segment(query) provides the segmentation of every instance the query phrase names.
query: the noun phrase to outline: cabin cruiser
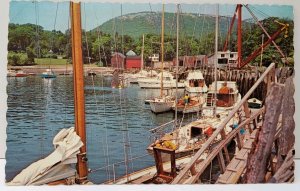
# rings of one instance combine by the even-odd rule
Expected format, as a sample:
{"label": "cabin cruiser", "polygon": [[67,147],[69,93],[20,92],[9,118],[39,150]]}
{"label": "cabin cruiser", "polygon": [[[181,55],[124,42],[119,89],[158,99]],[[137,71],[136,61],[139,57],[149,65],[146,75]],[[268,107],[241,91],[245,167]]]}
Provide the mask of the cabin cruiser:
{"label": "cabin cruiser", "polygon": [[185,87],[185,91],[189,93],[191,97],[192,96],[196,96],[200,94],[206,93],[208,90],[206,83],[205,85],[205,80],[204,80],[202,72],[199,70],[194,70],[189,72],[185,82],[184,81]]}
{"label": "cabin cruiser", "polygon": [[[158,74],[156,78],[146,78],[138,79],[138,83],[141,88],[158,89],[162,88],[161,87],[162,82],[163,84],[163,88],[165,89],[176,88],[176,79],[174,79],[173,75],[169,72],[164,71],[162,75],[162,72]],[[180,88],[184,88],[184,83],[180,82],[177,82],[177,87]]]}
{"label": "cabin cruiser", "polygon": [[144,70],[140,70],[138,73],[132,74],[128,74],[127,73],[126,78],[128,82],[133,84],[137,84],[139,79],[150,78],[154,78],[158,75],[157,72],[153,70],[149,71]]}
{"label": "cabin cruiser", "polygon": [[[202,109],[200,119],[194,121],[186,125],[179,127],[173,131],[165,134],[160,138],[156,140],[149,145],[147,149],[149,153],[153,153],[153,147],[171,147],[175,150],[176,158],[182,157],[190,154],[199,150],[202,146],[222,122],[228,115],[231,110],[238,104],[241,99],[241,96],[237,88],[236,82],[230,81],[218,81],[212,83],[209,88],[207,97]],[[234,118],[229,121],[224,129],[226,134],[232,131],[232,127],[237,124],[239,120],[239,116],[236,114]],[[214,143],[221,141],[221,136],[219,134]],[[214,85],[217,84],[217,91],[214,90],[216,86]],[[217,99],[214,98],[216,94]]]}
{"label": "cabin cruiser", "polygon": [[[208,116],[212,116],[213,114],[213,110],[215,110],[217,114],[218,113],[226,111],[233,109],[236,104],[241,100],[241,96],[238,90],[238,89],[237,85],[235,81],[214,81],[209,87],[209,89],[206,97],[206,101],[204,105],[203,106],[202,115]],[[216,95],[216,100],[215,98]]]}

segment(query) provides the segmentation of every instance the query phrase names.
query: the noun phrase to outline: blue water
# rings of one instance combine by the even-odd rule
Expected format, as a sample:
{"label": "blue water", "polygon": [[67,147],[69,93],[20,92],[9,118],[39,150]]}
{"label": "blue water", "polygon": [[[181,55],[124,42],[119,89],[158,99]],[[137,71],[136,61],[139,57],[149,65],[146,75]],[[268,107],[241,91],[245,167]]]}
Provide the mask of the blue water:
{"label": "blue water", "polygon": [[[123,89],[114,89],[110,87],[110,79],[99,76],[96,76],[93,81],[91,77],[86,77],[85,82],[87,147],[88,151],[89,167],[92,171],[89,175],[89,179],[95,183],[101,183],[107,180],[112,179],[154,164],[154,160],[152,156],[146,156],[124,164],[125,157],[129,159],[145,155],[147,154],[146,149],[150,142],[150,134],[148,130],[164,123],[168,122],[174,118],[173,112],[156,115],[151,112],[149,106],[144,104],[145,99],[158,95],[159,90],[150,90],[140,89],[136,84]],[[8,125],[7,129],[6,176],[7,181],[11,180],[16,174],[33,162],[38,160],[46,156],[53,151],[52,140],[55,135],[63,128],[74,126],[73,89],[73,80],[71,76],[59,76],[55,79],[43,79],[39,77],[30,76],[25,78],[8,78],[7,92],[8,96],[7,105],[8,103],[7,119]],[[120,163],[112,166],[112,163]]]}

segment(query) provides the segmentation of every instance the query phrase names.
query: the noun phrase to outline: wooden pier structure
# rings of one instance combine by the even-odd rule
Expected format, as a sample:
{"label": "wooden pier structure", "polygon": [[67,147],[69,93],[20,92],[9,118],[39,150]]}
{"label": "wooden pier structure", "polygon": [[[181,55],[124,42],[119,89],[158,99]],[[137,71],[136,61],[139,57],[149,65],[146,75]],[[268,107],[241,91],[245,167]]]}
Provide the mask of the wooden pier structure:
{"label": "wooden pier structure", "polygon": [[[179,173],[170,184],[192,184],[201,182],[201,176],[214,159],[218,160],[219,167],[221,174],[216,182],[223,184],[248,183],[279,182],[289,181],[293,179],[293,158],[290,153],[293,149],[294,138],[288,141],[288,137],[293,136],[294,124],[293,116],[295,108],[293,96],[294,92],[293,77],[287,79],[285,85],[277,83],[275,64],[273,62],[260,76],[249,90],[243,97],[239,104],[231,111],[226,119],[221,123],[203,146],[195,154],[190,161]],[[266,82],[266,97],[262,108],[253,110],[249,110],[247,101],[253,93],[259,86],[262,82]],[[226,135],[224,129],[226,125],[237,112],[240,118],[240,122],[238,126]],[[231,160],[227,148],[228,144],[234,140],[237,144],[237,151]],[[212,146],[213,142],[220,133],[222,139],[217,146]],[[282,173],[286,173],[284,170],[280,170],[280,168],[290,169],[283,179]],[[204,154],[208,155],[205,160],[200,160],[200,157]],[[246,133],[241,136],[240,129],[244,129]],[[286,101],[286,105],[281,103]],[[254,168],[258,166],[262,169]],[[282,174],[276,176],[279,172]]]}

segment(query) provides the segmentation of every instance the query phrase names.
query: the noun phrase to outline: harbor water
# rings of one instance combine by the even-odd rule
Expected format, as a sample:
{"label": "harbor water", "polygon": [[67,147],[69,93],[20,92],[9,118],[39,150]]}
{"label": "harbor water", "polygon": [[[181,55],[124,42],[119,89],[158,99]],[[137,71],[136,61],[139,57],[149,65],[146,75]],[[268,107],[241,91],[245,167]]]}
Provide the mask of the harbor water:
{"label": "harbor water", "polygon": [[[141,169],[149,166],[154,165],[154,158],[147,153],[146,149],[150,142],[151,133],[148,131],[157,126],[168,122],[174,119],[174,113],[170,112],[156,115],[150,111],[150,106],[144,104],[144,100],[160,94],[158,90],[154,90],[140,89],[138,85],[132,85],[123,89],[117,89],[111,88],[111,78],[98,75],[94,77],[85,77],[86,127],[87,137],[88,165],[90,169],[89,179],[95,183],[101,183]],[[7,93],[8,94],[7,103],[8,108],[7,113],[7,131],[6,174],[6,181],[9,181],[23,169],[33,162],[45,157],[53,151],[52,139],[63,128],[68,128],[74,126],[74,115],[73,80],[72,76],[59,76],[54,79],[44,79],[37,76],[30,76],[23,78],[8,78]],[[186,120],[193,120],[194,115],[188,115]]]}

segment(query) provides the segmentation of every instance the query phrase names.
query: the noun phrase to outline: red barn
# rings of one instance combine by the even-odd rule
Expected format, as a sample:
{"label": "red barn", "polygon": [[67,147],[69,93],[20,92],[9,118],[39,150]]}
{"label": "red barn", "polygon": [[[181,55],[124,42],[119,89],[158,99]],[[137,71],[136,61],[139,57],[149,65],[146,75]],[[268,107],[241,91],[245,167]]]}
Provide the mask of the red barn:
{"label": "red barn", "polygon": [[125,68],[128,69],[140,69],[141,67],[141,56],[137,56],[136,53],[135,53],[131,50],[127,52],[126,55]]}
{"label": "red barn", "polygon": [[127,58],[121,53],[116,52],[112,54],[111,59],[111,67],[115,68],[124,69],[125,58]]}

